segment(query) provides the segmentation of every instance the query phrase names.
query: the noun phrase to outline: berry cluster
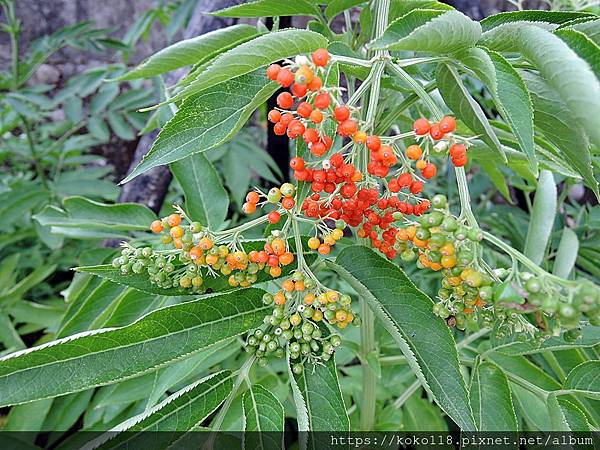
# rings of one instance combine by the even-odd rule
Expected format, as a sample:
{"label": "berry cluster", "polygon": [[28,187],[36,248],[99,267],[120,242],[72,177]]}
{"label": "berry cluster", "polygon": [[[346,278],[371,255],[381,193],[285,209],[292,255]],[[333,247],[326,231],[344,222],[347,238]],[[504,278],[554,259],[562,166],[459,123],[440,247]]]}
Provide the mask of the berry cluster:
{"label": "berry cluster", "polygon": [[360,318],[354,315],[350,307],[351,297],[332,290],[319,290],[317,281],[307,274],[297,271],[281,283],[281,289],[274,294],[266,293],[263,297],[263,302],[267,305],[275,305],[272,313],[264,318],[264,326],[250,333],[246,340],[246,350],[257,357],[259,365],[267,365],[269,357],[280,358],[284,356],[283,346],[288,345],[293,363],[292,369],[297,373],[301,372],[303,363],[307,358],[313,361],[327,361],[341,343],[339,336],[332,334],[325,336],[321,325],[323,322],[341,329],[346,328],[348,324],[360,325]]}

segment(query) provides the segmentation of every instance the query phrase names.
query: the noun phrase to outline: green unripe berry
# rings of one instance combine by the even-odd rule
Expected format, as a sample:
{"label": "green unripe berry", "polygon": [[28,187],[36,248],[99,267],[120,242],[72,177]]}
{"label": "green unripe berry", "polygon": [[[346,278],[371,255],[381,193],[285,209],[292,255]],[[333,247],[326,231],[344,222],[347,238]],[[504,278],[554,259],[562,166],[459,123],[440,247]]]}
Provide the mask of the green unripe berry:
{"label": "green unripe berry", "polygon": [[303,368],[302,364],[298,363],[297,363],[293,365],[292,368],[293,373],[297,375],[301,374],[303,372]]}
{"label": "green unripe berry", "polygon": [[279,188],[273,187],[275,188],[270,189],[267,196],[267,199],[269,203],[277,203],[281,200],[282,196],[282,194]]}
{"label": "green unripe berry", "polygon": [[447,197],[441,194],[435,194],[431,200],[432,206],[437,209],[441,209],[446,207],[447,205]]}

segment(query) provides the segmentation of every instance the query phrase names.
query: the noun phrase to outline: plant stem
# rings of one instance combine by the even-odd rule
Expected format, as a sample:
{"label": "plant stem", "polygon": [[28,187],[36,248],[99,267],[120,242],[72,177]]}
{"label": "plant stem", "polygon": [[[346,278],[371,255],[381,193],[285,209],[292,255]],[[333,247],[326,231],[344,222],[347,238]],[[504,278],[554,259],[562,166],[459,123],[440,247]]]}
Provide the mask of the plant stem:
{"label": "plant stem", "polygon": [[[362,396],[360,416],[360,426],[363,431],[372,431],[375,425],[376,393],[377,378],[375,373],[366,362],[366,356],[376,349],[375,344],[375,336],[374,315],[365,299],[360,298],[360,310],[363,323],[361,331],[361,352],[365,361],[361,362],[362,366]],[[379,100],[381,77],[385,67],[387,52],[378,49],[375,53],[370,75],[371,85],[368,104],[365,117],[366,125],[366,130],[373,131],[374,124]],[[380,0],[375,2],[376,14],[376,21],[373,39],[376,39],[382,35],[388,23],[389,0]],[[365,174],[368,161],[368,152],[361,147],[358,162],[358,169]]]}
{"label": "plant stem", "polygon": [[425,89],[421,83],[413,78],[397,64],[390,62],[386,65],[401,79],[409,85],[427,106],[435,120],[439,121],[443,117],[443,113],[439,107]]}
{"label": "plant stem", "polygon": [[466,177],[466,173],[463,167],[456,167],[455,170],[456,177],[461,207],[460,219],[466,219],[469,226],[476,228],[480,228],[475,218],[471,208],[471,200],[468,188],[468,183]]}
{"label": "plant stem", "polygon": [[42,183],[44,187],[48,188],[49,186],[39,160],[37,152],[33,138],[32,133],[26,118],[19,113],[19,117],[23,125],[23,130],[25,133],[33,164],[40,182]]}
{"label": "plant stem", "polygon": [[398,408],[398,409],[402,407],[405,402],[414,394],[421,385],[420,381],[417,378],[413,384],[406,389],[402,394],[394,403],[394,407]]}

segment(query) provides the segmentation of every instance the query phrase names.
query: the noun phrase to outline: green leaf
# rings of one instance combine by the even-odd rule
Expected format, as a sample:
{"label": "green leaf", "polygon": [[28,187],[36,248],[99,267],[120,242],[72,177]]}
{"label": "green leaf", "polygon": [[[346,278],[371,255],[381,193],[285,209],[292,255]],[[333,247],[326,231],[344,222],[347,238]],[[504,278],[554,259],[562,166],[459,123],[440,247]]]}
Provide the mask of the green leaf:
{"label": "green leaf", "polygon": [[142,231],[148,230],[151,222],[156,219],[156,215],[146,206],[135,203],[105,204],[93,201],[83,197],[75,196],[66,198],[63,202],[63,207],[67,215],[61,218],[54,214],[46,214],[44,210],[32,218],[44,226],[55,226],[71,228],[131,231],[137,230]]}
{"label": "green leaf", "polygon": [[446,64],[439,64],[436,76],[439,90],[445,102],[461,121],[465,123],[475,134],[481,135],[481,139],[491,148],[497,151],[506,163],[506,158],[503,148],[479,104],[474,100],[466,88],[463,84],[460,76],[456,69]]}
{"label": "green leaf", "polygon": [[583,33],[575,30],[567,29],[556,30],[555,35],[556,35],[567,44],[568,44],[571,49],[576,52],[578,56],[588,63],[597,78],[600,79],[600,46],[593,41]]}
{"label": "green leaf", "polygon": [[155,406],[140,414],[129,419],[90,443],[92,447],[102,443],[98,448],[104,449],[128,447],[133,448],[141,448],[140,445],[148,444],[148,432],[152,432],[151,442],[153,448],[165,448],[176,439],[180,438],[181,433],[173,433],[188,431],[199,425],[220,406],[230,393],[233,386],[233,374],[229,371],[221,371],[201,379],[173,394]]}
{"label": "green leaf", "polygon": [[588,325],[582,328],[582,336],[577,340],[573,342],[568,342],[564,340],[562,336],[551,337],[545,340],[541,343],[527,342],[514,342],[502,345],[494,349],[494,351],[508,355],[528,355],[547,351],[568,350],[579,348],[593,347],[600,344],[600,327]]}
{"label": "green leaf", "polygon": [[596,20],[587,21],[580,23],[573,24],[567,28],[572,29],[583,33],[599,46],[600,44],[600,19]]}
{"label": "green leaf", "polygon": [[600,131],[596,118],[600,116],[600,82],[594,74],[588,63],[557,36],[548,31],[533,25],[515,23],[504,25],[483,35],[482,44],[494,50],[510,52],[520,51],[539,71],[541,75],[565,102],[572,113],[572,122],[579,123],[596,146],[600,146]]}
{"label": "green leaf", "polygon": [[511,66],[509,62],[496,52],[486,51],[480,48],[472,48],[456,56],[468,67],[474,71],[477,77],[488,87],[496,105],[499,111],[510,127],[518,141],[520,147],[527,156],[534,174],[537,175],[537,161],[534,150],[534,129],[533,124],[534,116],[533,107],[529,92],[523,80],[517,71]]}
{"label": "green leaf", "polygon": [[311,31],[290,28],[282,31],[278,31],[260,36],[219,55],[184,91],[173,97],[170,101],[178,101],[191,95],[204,90],[228,80],[253,72],[273,62],[286,58],[305,53],[309,53],[319,48],[327,47],[327,39],[318,33]]}
{"label": "green leaf", "polygon": [[125,119],[122,115],[115,111],[109,111],[107,118],[108,123],[115,134],[121,139],[127,141],[132,140],[137,136],[133,130],[128,124]]}
{"label": "green leaf", "polygon": [[559,149],[565,160],[581,174],[587,186],[592,189],[600,199],[600,192],[592,170],[591,159],[588,139],[582,127],[573,120],[572,114],[567,105],[556,92],[543,78],[528,71],[521,71],[520,73],[525,81],[532,97],[534,108],[534,124],[541,129],[547,139]]}
{"label": "green leaf", "polygon": [[242,291],[216,296],[163,308],[148,314],[132,324],[121,328],[107,329],[83,333],[9,355],[0,360],[0,405],[7,406],[71,393],[131,378],[156,369],[195,353],[211,345],[242,333],[261,324],[268,307],[262,304],[263,290],[248,289]]}
{"label": "green leaf", "polygon": [[[436,10],[448,11],[454,9],[452,6],[435,0],[391,0],[390,2],[389,15],[390,21],[403,16],[415,9]],[[361,25],[362,27],[362,20]]]}
{"label": "green leaf", "polygon": [[562,431],[566,432],[573,431],[579,432],[586,431],[590,431],[590,427],[585,415],[578,406],[567,400],[557,397],[554,393],[548,396],[546,403],[550,415],[550,419],[553,425],[553,431]]}
{"label": "green leaf", "polygon": [[480,23],[484,32],[504,24],[514,22],[545,22],[551,24],[562,24],[579,18],[594,16],[588,13],[569,11],[555,11],[533,10],[524,10],[520,11],[502,12],[501,13],[489,16],[480,21]]}
{"label": "green leaf", "polygon": [[517,420],[512,402],[511,394],[507,378],[501,370],[494,364],[487,362],[483,362],[476,367],[472,374],[470,393],[470,399],[478,431],[517,431]]}
{"label": "green leaf", "polygon": [[460,372],[455,342],[445,322],[433,314],[433,302],[413,284],[401,269],[377,254],[372,250],[362,246],[352,246],[344,249],[331,267],[343,279],[348,282],[359,295],[366,300],[387,331],[392,335],[407,359],[414,372],[442,409],[464,430],[476,430],[465,386]]}
{"label": "green leaf", "polygon": [[144,172],[154,167],[175,162],[196,153],[207,151],[221,144],[238,132],[256,108],[265,102],[278,88],[277,84],[268,80],[262,68],[251,73],[245,74],[233,79],[228,79],[215,86],[187,99],[171,120],[164,127],[150,150],[136,167],[121,183],[127,182]]}
{"label": "green leaf", "polygon": [[457,10],[444,11],[432,9],[415,9],[402,17],[398,18],[389,25],[382,36],[371,43],[369,47],[375,49],[421,51],[444,54],[451,53],[469,47],[474,46],[481,36],[481,27],[478,22],[472,20]]}
{"label": "green leaf", "polygon": [[320,17],[320,9],[314,2],[307,0],[281,1],[280,0],[258,0],[232,6],[221,10],[216,11],[210,14],[215,16],[240,18],[245,17],[261,17],[284,16],[295,16],[293,15]]}
{"label": "green leaf", "polygon": [[553,229],[557,210],[557,189],[552,172],[545,170],[541,170],[539,178],[532,209],[529,224],[524,251],[524,254],[536,264],[540,265],[544,258],[549,239]]}
{"label": "green leaf", "polygon": [[[299,374],[292,374],[299,391],[300,396],[304,404],[298,404],[298,400],[295,398],[297,408],[305,408],[309,425],[307,430],[300,429],[300,431],[333,431],[342,433],[350,431],[350,423],[340,388],[334,358],[322,364],[313,364],[309,362],[304,364],[304,370]],[[322,436],[319,432],[308,436],[308,447],[313,449],[325,448],[330,441],[328,436]]]}
{"label": "green leaf", "polygon": [[325,9],[325,14],[329,21],[333,20],[334,17],[343,12],[349,9],[360,5],[366,1],[364,0],[331,0],[327,5]]}
{"label": "green leaf", "polygon": [[568,278],[574,268],[577,258],[579,247],[579,241],[577,236],[573,230],[565,226],[554,261],[553,268],[553,274],[562,278]]}
{"label": "green leaf", "polygon": [[195,154],[171,164],[171,170],[182,188],[185,198],[186,211],[191,218],[198,221],[213,230],[219,229],[226,217],[229,204],[229,198],[213,165],[203,154]]}
{"label": "green leaf", "polygon": [[225,48],[230,48],[240,43],[250,39],[258,34],[255,27],[245,24],[239,24],[212,31],[197,37],[180,41],[159,51],[132,70],[114,80],[121,81],[152,77],[183,67],[195,64],[200,64],[211,59]]}
{"label": "green leaf", "polygon": [[[221,54],[203,71],[197,77],[185,90],[173,97],[170,101],[178,101],[189,96],[242,75],[248,74],[271,63],[300,54],[308,53],[327,46],[327,40],[321,35],[313,31],[294,29],[287,29],[282,31],[274,32],[257,37]],[[221,103],[223,100],[223,93],[221,93]]]}
{"label": "green leaf", "polygon": [[279,401],[271,392],[260,385],[254,384],[244,393],[243,400],[243,406],[245,418],[245,431],[250,433],[244,433],[245,443],[244,448],[251,449],[272,449],[274,450],[284,448],[283,434],[284,428],[284,418],[285,416],[283,407]]}
{"label": "green leaf", "polygon": [[570,371],[564,383],[564,389],[572,390],[580,394],[593,399],[600,399],[600,360],[591,360],[577,366]]}

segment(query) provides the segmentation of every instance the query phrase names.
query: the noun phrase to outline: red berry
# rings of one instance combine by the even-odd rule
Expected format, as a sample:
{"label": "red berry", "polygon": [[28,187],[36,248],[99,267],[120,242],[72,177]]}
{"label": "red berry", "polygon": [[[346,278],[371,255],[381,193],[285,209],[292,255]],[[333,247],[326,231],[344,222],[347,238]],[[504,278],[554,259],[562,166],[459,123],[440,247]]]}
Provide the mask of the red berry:
{"label": "red berry", "polygon": [[288,92],[283,92],[278,95],[276,100],[279,107],[283,108],[284,109],[290,109],[292,106],[294,102],[292,95]]}
{"label": "red berry", "polygon": [[340,190],[340,194],[345,198],[350,198],[354,196],[356,194],[357,190],[356,185],[353,183],[345,183]]}
{"label": "red berry", "polygon": [[358,124],[355,120],[349,119],[342,122],[338,125],[338,133],[343,136],[350,136],[354,134],[357,130],[358,126]]}
{"label": "red berry", "polygon": [[445,116],[440,122],[439,124],[440,128],[443,133],[448,133],[453,132],[456,128],[456,121],[454,117],[450,116]]}
{"label": "red berry", "polygon": [[278,72],[276,80],[280,85],[287,88],[287,87],[291,86],[295,79],[295,77],[293,73],[288,69],[287,68],[283,68]]}
{"label": "red berry", "polygon": [[450,156],[454,158],[456,156],[466,154],[466,148],[464,145],[460,144],[456,144],[452,145],[449,151]]}
{"label": "red berry", "polygon": [[276,80],[281,68],[282,67],[277,64],[271,64],[267,69],[266,73],[267,73],[268,78],[271,80]]}
{"label": "red berry", "polygon": [[267,217],[268,221],[272,224],[274,224],[278,223],[281,217],[281,215],[280,213],[276,211],[273,211],[269,213]]}
{"label": "red berry", "polygon": [[318,141],[319,140],[319,136],[317,131],[313,128],[307,128],[303,135],[303,138],[306,143],[314,143]]}
{"label": "red berry", "polygon": [[317,142],[312,145],[310,149],[312,153],[316,156],[323,156],[327,151],[327,150],[324,143],[322,142]]}
{"label": "red berry", "polygon": [[298,171],[303,170],[305,166],[305,162],[304,162],[303,158],[299,157],[293,157],[290,162],[290,166],[293,170]]}
{"label": "red berry", "polygon": [[378,151],[381,146],[381,141],[379,137],[374,135],[368,137],[366,143],[367,148],[372,151]]}
{"label": "red berry", "polygon": [[413,129],[417,135],[423,135],[427,134],[430,130],[431,126],[428,120],[424,118],[420,118],[415,121],[413,125]]}
{"label": "red berry", "polygon": [[281,113],[277,110],[270,110],[268,114],[268,120],[273,123],[276,123],[280,121],[281,119]]}
{"label": "red berry", "polygon": [[297,97],[297,98],[301,98],[305,96],[307,92],[307,86],[296,83],[294,83],[290,88],[293,95]]}
{"label": "red berry", "polygon": [[290,113],[286,113],[281,116],[280,123],[284,125],[286,127],[290,124],[293,119],[294,121],[294,116]]}
{"label": "red berry", "polygon": [[295,204],[295,202],[293,198],[291,197],[286,197],[281,200],[281,204],[284,209],[289,210],[293,208]]}
{"label": "red berry", "polygon": [[334,117],[338,122],[342,122],[350,118],[350,111],[348,107],[344,106],[339,106],[334,109],[333,113]]}
{"label": "red berry", "polygon": [[319,110],[318,109],[314,109],[311,113],[309,117],[309,121],[310,119],[313,123],[317,124],[322,122],[324,117],[323,118],[323,113]]}
{"label": "red berry", "polygon": [[429,179],[433,178],[436,174],[437,172],[437,168],[434,164],[430,163],[426,163],[428,164],[423,168],[421,172],[424,178]]}
{"label": "red berry", "polygon": [[296,110],[299,115],[304,118],[308,118],[312,112],[313,110],[312,106],[310,103],[306,102],[302,102],[297,106]]}
{"label": "red berry", "polygon": [[313,79],[305,86],[311,91],[317,91],[321,89],[322,85],[322,80],[319,76],[314,76]]}
{"label": "red berry", "polygon": [[444,133],[440,128],[439,124],[434,124],[436,125],[431,126],[430,131],[429,130],[431,137],[435,140],[439,140],[443,138],[444,137]]}
{"label": "red berry", "polygon": [[417,194],[421,192],[422,192],[424,184],[424,183],[420,181],[413,181],[411,185],[410,186],[410,190],[413,194]]}
{"label": "red berry", "polygon": [[312,59],[314,64],[319,67],[323,67],[326,66],[329,60],[329,54],[327,50],[322,48],[317,50],[312,54]]}
{"label": "red berry", "polygon": [[281,136],[285,134],[286,132],[287,127],[280,121],[274,125],[273,130],[276,135]]}
{"label": "red berry", "polygon": [[400,187],[404,187],[409,186],[412,184],[413,180],[412,175],[409,173],[402,173],[398,178],[398,183]]}
{"label": "red berry", "polygon": [[330,100],[330,95],[327,93],[320,93],[315,97],[314,104],[316,108],[322,109],[326,109],[329,107],[331,99]]}
{"label": "red berry", "polygon": [[331,148],[333,144],[333,139],[330,137],[326,135],[325,135],[322,139],[324,145],[327,150],[331,149]]}
{"label": "red berry", "polygon": [[452,157],[452,163],[457,167],[462,167],[466,165],[468,161],[468,158],[466,154],[467,153],[463,154]]}

